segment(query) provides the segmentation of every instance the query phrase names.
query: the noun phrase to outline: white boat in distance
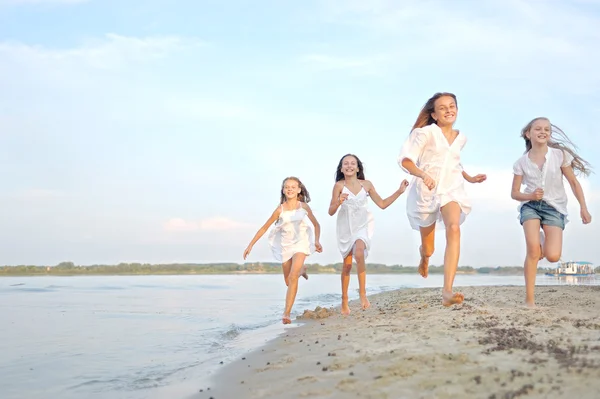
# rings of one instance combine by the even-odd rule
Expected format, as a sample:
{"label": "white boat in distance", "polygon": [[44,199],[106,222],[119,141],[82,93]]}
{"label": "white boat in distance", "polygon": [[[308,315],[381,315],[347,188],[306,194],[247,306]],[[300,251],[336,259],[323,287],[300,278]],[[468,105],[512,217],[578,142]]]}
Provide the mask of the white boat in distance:
{"label": "white boat in distance", "polygon": [[547,275],[552,276],[589,276],[595,274],[594,266],[591,262],[573,261],[568,261],[566,262],[561,260],[559,267],[551,272],[544,273]]}

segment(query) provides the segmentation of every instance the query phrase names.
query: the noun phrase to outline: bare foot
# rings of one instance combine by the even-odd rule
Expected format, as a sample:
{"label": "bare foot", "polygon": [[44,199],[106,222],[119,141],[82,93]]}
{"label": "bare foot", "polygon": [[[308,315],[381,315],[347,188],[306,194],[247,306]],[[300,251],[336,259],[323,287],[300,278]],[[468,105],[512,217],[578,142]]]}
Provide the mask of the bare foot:
{"label": "bare foot", "polygon": [[424,278],[428,278],[428,268],[429,258],[424,257],[422,251],[422,246],[419,247],[419,252],[421,257],[418,269],[419,274]]}
{"label": "bare foot", "polygon": [[534,301],[533,300],[531,301],[526,301],[525,303],[525,307],[529,308],[530,309],[534,309],[538,307],[536,306]]}
{"label": "bare foot", "polygon": [[302,269],[302,271],[301,276],[307,280],[308,280],[307,268],[305,265]]}
{"label": "bare foot", "polygon": [[349,315],[350,313],[350,309],[346,300],[346,302],[343,301],[342,303],[341,310],[341,314],[345,316]]}
{"label": "bare foot", "polygon": [[289,314],[284,314],[282,318],[282,323],[285,324],[291,324],[291,319]]}
{"label": "bare foot", "polygon": [[464,298],[464,294],[463,294],[459,292],[455,293],[449,292],[443,292],[442,297],[442,305],[447,307],[456,304],[460,304],[463,302]]}
{"label": "bare foot", "polygon": [[370,307],[370,303],[366,295],[367,294],[361,294],[360,297],[362,309],[365,310],[369,308]]}

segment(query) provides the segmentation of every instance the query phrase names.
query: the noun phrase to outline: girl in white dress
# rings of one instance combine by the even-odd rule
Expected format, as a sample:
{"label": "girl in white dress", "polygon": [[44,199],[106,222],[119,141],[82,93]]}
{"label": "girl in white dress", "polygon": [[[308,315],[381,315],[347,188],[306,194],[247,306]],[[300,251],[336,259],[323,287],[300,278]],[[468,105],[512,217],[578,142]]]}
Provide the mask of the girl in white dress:
{"label": "girl in white dress", "polygon": [[[266,222],[257,232],[244,252],[243,258],[246,259],[255,243],[264,235],[271,225],[275,224],[269,235],[269,241],[274,258],[281,262],[284,279],[287,286],[285,309],[282,318],[283,324],[291,324],[291,310],[297,293],[299,276],[302,275],[307,279],[304,263],[307,255],[308,257],[313,251],[322,252],[322,248],[319,241],[320,235],[320,226],[307,203],[311,200],[306,188],[297,177],[287,177],[282,183],[280,203]],[[310,226],[306,221],[307,217],[314,226],[314,236]]]}
{"label": "girl in white dress", "polygon": [[[526,286],[526,306],[535,307],[534,292],[538,261],[544,257],[551,262],[559,262],[562,251],[563,231],[567,222],[567,198],[563,181],[564,175],[580,205],[580,214],[583,224],[591,223],[591,216],[587,208],[584,194],[575,172],[588,176],[590,172],[590,165],[575,153],[574,146],[562,130],[551,124],[547,118],[541,117],[532,120],[522,129],[521,136],[525,141],[526,153],[516,161],[513,167],[514,174],[511,197],[521,203],[518,208],[520,222],[524,230],[527,252],[524,264],[524,274]],[[525,185],[525,190],[521,193],[521,185]]]}
{"label": "girl in white dress", "polygon": [[444,259],[444,284],[442,294],[442,305],[447,306],[464,302],[463,293],[453,293],[452,288],[458,264],[460,251],[460,226],[471,209],[471,205],[464,188],[464,182],[477,183],[484,182],[487,176],[482,174],[471,177],[462,169],[460,153],[467,140],[463,133],[453,129],[458,112],[456,96],[450,93],[436,93],[423,107],[408,138],[402,147],[398,160],[400,167],[406,172],[414,176],[412,185],[407,198],[407,215],[412,228],[420,231],[421,239],[419,272],[425,279],[428,275],[429,259],[434,251],[434,236],[437,222],[443,221],[446,232],[446,247]]}
{"label": "girl in white dress", "polygon": [[329,213],[332,217],[340,208],[337,218],[337,235],[338,247],[343,259],[343,268],[341,276],[342,294],[341,314],[345,315],[351,313],[348,305],[348,290],[353,256],[357,264],[357,271],[359,283],[359,293],[363,311],[370,306],[366,293],[366,270],[365,261],[367,257],[373,232],[373,218],[367,206],[369,196],[381,209],[387,208],[403,193],[408,185],[408,181],[403,180],[398,190],[385,200],[381,198],[370,181],[365,180],[364,168],[358,157],[352,154],[347,154],[339,161],[335,178],[336,182],[333,189],[332,198],[329,209]]}

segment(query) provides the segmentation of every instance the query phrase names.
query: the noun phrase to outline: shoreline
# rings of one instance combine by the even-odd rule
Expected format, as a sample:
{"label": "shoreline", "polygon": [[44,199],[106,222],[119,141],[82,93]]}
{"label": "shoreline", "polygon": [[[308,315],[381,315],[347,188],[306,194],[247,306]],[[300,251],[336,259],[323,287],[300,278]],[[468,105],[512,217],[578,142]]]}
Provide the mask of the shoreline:
{"label": "shoreline", "polygon": [[471,286],[455,288],[464,292],[466,298],[464,304],[448,308],[441,307],[441,291],[438,287],[394,290],[370,296],[371,309],[361,311],[357,300],[350,302],[352,313],[349,317],[340,316],[338,307],[330,317],[313,320],[295,320],[290,328],[269,342],[217,371],[211,378],[211,384],[190,395],[189,399],[256,398],[341,398],[358,397],[381,398],[443,398],[466,394],[470,397],[495,399],[520,396],[552,398],[575,394],[581,399],[595,397],[600,388],[600,286],[536,286],[536,298],[539,308],[534,310],[523,308],[524,286]]}

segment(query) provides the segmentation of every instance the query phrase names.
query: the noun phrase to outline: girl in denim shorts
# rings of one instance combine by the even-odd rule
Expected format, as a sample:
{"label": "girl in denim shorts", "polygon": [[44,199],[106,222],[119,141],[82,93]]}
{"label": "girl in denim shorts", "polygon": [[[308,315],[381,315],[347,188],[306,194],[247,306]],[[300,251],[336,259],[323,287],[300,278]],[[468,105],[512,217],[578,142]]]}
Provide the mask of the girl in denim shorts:
{"label": "girl in denim shorts", "polygon": [[[590,164],[575,153],[574,146],[565,133],[543,116],[532,120],[520,131],[526,145],[526,153],[514,163],[513,169],[514,175],[511,194],[513,199],[521,202],[519,206],[519,218],[525,234],[527,252],[524,264],[524,273],[526,288],[526,306],[535,307],[534,292],[538,261],[545,257],[549,262],[559,262],[562,250],[563,231],[567,222],[567,197],[563,182],[564,175],[581,207],[580,214],[583,224],[591,223],[591,216],[587,208],[583,191],[575,174],[590,175]],[[526,188],[521,193],[521,185]]]}

